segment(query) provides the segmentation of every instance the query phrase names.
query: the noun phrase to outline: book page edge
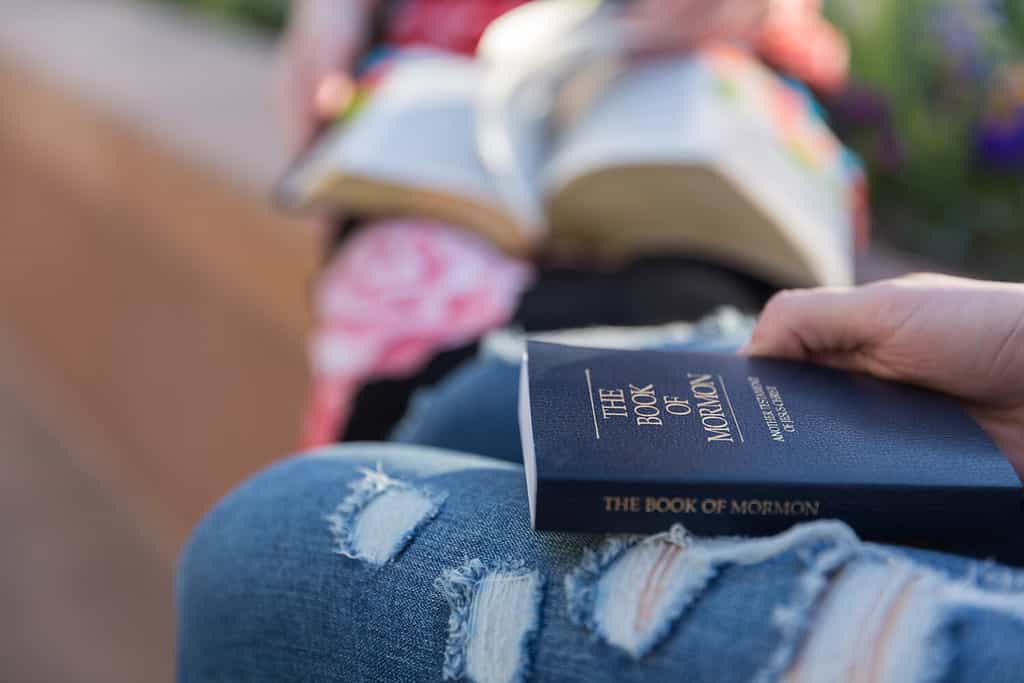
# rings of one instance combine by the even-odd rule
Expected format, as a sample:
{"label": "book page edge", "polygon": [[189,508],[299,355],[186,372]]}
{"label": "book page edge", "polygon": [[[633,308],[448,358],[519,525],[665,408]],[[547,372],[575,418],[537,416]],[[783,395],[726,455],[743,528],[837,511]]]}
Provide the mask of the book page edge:
{"label": "book page edge", "polygon": [[537,479],[535,445],[532,424],[532,416],[530,402],[528,363],[528,351],[524,351],[522,356],[520,374],[519,397],[519,421],[520,435],[530,514],[531,527],[536,529],[536,493]]}

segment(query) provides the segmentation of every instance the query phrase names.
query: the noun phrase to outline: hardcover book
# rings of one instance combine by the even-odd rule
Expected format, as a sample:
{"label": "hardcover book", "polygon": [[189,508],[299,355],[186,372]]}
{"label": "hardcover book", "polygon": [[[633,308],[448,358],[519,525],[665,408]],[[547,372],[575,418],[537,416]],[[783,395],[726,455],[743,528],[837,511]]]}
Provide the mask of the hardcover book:
{"label": "hardcover book", "polygon": [[[803,97],[748,55],[728,47],[708,48],[691,56],[662,58],[635,64],[607,59],[561,67],[567,72],[540,77],[554,92],[530,93],[527,81],[517,90],[516,67],[506,43],[522,43],[534,34],[512,15],[496,23],[483,39],[481,59],[434,53],[418,53],[397,57],[386,67],[360,110],[325,134],[279,182],[278,197],[291,208],[317,206],[365,215],[413,214],[445,220],[483,235],[504,250],[521,256],[543,246],[585,247],[597,255],[615,259],[631,253],[672,249],[723,262],[787,286],[850,283],[855,188],[842,147]],[[541,3],[518,12],[559,10],[560,3]]]}
{"label": "hardcover book", "polygon": [[678,521],[697,534],[767,535],[804,521],[827,517],[845,521],[867,539],[952,546],[961,540],[976,546],[1020,536],[1022,526],[1021,484],[1009,462],[955,399],[934,392],[804,363],[697,352],[601,350],[530,341],[523,363],[520,390],[520,425],[532,523],[537,530],[604,532],[657,532]]}

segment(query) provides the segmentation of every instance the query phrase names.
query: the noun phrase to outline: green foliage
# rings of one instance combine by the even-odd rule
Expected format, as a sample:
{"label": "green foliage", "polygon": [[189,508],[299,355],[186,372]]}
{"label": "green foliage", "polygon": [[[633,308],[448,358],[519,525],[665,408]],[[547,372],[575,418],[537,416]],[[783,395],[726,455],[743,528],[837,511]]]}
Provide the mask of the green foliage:
{"label": "green foliage", "polygon": [[880,155],[876,130],[855,130],[850,141],[867,163],[876,218],[882,234],[918,251],[957,265],[1010,277],[1024,277],[1024,180],[1019,169],[996,164],[979,144],[980,135],[996,126],[992,103],[1009,69],[1020,67],[1024,53],[1024,0],[833,0],[826,5],[829,16],[846,34],[851,47],[851,72],[854,82],[880,96],[887,108],[901,159],[897,165]]}
{"label": "green foliage", "polygon": [[284,25],[287,15],[289,0],[161,0],[167,3],[199,11],[209,16],[231,20],[265,31],[278,32]]}

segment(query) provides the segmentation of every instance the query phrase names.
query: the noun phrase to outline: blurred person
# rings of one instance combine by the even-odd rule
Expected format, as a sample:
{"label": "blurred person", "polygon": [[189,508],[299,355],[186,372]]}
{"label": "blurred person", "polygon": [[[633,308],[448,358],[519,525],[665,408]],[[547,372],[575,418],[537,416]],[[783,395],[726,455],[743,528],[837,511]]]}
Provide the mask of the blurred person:
{"label": "blurred person", "polygon": [[[626,347],[723,350],[817,362],[957,395],[1024,477],[1024,286],[935,276],[910,277],[859,287],[787,291],[716,265],[668,255],[604,272],[581,265],[521,264],[452,226],[406,217],[351,226],[336,240],[317,295],[324,318],[314,351],[325,366],[357,365],[348,387],[318,385],[311,442],[330,442],[349,415],[348,436],[389,441],[328,446],[277,464],[232,491],[199,525],[183,556],[178,575],[178,677],[182,682],[231,680],[388,681],[467,680],[476,683],[548,681],[1017,681],[1024,662],[1024,572],[947,553],[864,543],[842,523],[817,520],[762,539],[700,539],[678,526],[647,538],[533,532],[530,528],[516,415],[521,337],[488,331],[512,322],[528,331],[607,325],[615,328],[554,334],[570,344],[582,334]],[[370,3],[312,0],[298,5],[291,35],[299,138],[306,139],[352,95],[354,62],[369,40],[363,31],[453,41],[444,48],[471,51],[482,28],[465,18],[499,12],[499,3],[407,2],[389,5],[390,21],[372,20]],[[708,35],[779,45],[779,26],[817,26],[805,44],[836,45],[813,3],[652,2],[632,10],[649,21],[659,49],[686,49],[700,40],[692,17],[703,17]],[[339,309],[362,314],[361,337],[328,335]],[[836,68],[815,68],[824,89],[835,86]],[[723,304],[761,314],[758,322],[732,311],[709,313]],[[793,47],[775,61],[807,64]],[[796,14],[770,19],[781,8]]]}
{"label": "blurred person", "polygon": [[[294,147],[305,145],[325,123],[335,119],[355,94],[359,61],[377,43],[397,47],[428,46],[471,55],[488,23],[527,0],[295,0],[284,46],[284,78],[283,107]],[[653,43],[668,48],[685,49],[711,39],[738,41],[759,47],[761,55],[819,90],[834,91],[843,84],[848,64],[845,42],[833,26],[820,17],[819,0],[635,0],[633,17],[646,26]]]}
{"label": "blurred person", "polygon": [[[308,448],[341,439],[384,439],[405,411],[410,396],[418,388],[431,385],[475,352],[479,338],[488,331],[511,323],[532,331],[599,324],[636,325],[697,318],[726,303],[751,312],[761,307],[774,286],[744,273],[699,260],[669,256],[645,257],[614,270],[587,263],[586,259],[525,263],[509,258],[488,242],[453,225],[412,217],[351,221],[326,232],[328,259],[313,294],[318,327],[311,342],[312,384],[301,443]],[[323,128],[333,123],[388,59],[401,50],[427,48],[472,55],[487,24],[525,0],[296,0],[284,46],[286,118],[297,150],[310,143]],[[817,0],[636,0],[627,10],[653,50],[687,50],[707,41],[727,41],[757,52],[764,60],[823,93],[841,87],[848,63],[844,39],[821,16]],[[641,307],[632,294],[654,286],[666,295]]]}
{"label": "blurred person", "polygon": [[[478,683],[533,681],[907,681],[1019,681],[1024,661],[1024,572],[951,554],[861,542],[846,525],[832,521],[810,521],[768,538],[701,539],[678,527],[646,538],[532,532],[516,431],[517,353],[497,343],[418,400],[391,444],[341,444],[282,462],[244,483],[216,507],[198,527],[183,557],[178,576],[178,677],[183,683],[226,680],[385,681],[469,680]],[[618,332],[620,345],[703,349],[742,346],[742,353],[818,362],[950,393],[961,399],[1024,477],[1024,286],[937,276],[914,276],[859,287],[786,291],[771,298],[752,333],[741,317],[718,316],[694,327]],[[1020,545],[1005,550],[1020,561]]]}

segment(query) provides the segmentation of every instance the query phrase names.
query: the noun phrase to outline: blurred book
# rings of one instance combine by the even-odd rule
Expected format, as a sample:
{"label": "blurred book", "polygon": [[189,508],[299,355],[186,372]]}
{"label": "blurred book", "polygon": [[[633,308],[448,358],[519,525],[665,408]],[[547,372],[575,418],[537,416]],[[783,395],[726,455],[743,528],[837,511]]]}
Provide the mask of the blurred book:
{"label": "blurred book", "polygon": [[[439,53],[394,59],[360,112],[326,133],[283,177],[278,193],[289,207],[313,206],[371,216],[404,214],[436,218],[475,231],[510,253],[525,256],[541,249],[573,250],[614,260],[647,253],[681,252],[729,265],[785,286],[850,283],[853,246],[850,184],[841,146],[812,110],[808,99],[744,53],[724,47],[706,49],[688,56],[651,59],[629,65],[587,86],[570,124],[551,134],[554,124],[539,128],[530,155],[541,149],[542,162],[532,168],[535,197],[508,191],[501,163],[516,164],[517,148],[500,155],[483,149],[493,131],[494,119],[481,123],[480,112],[492,110],[487,84],[498,64]],[[557,102],[530,102],[521,97],[510,104],[532,114],[545,107],[554,112]],[[572,92],[569,79],[559,87],[561,93]]]}

